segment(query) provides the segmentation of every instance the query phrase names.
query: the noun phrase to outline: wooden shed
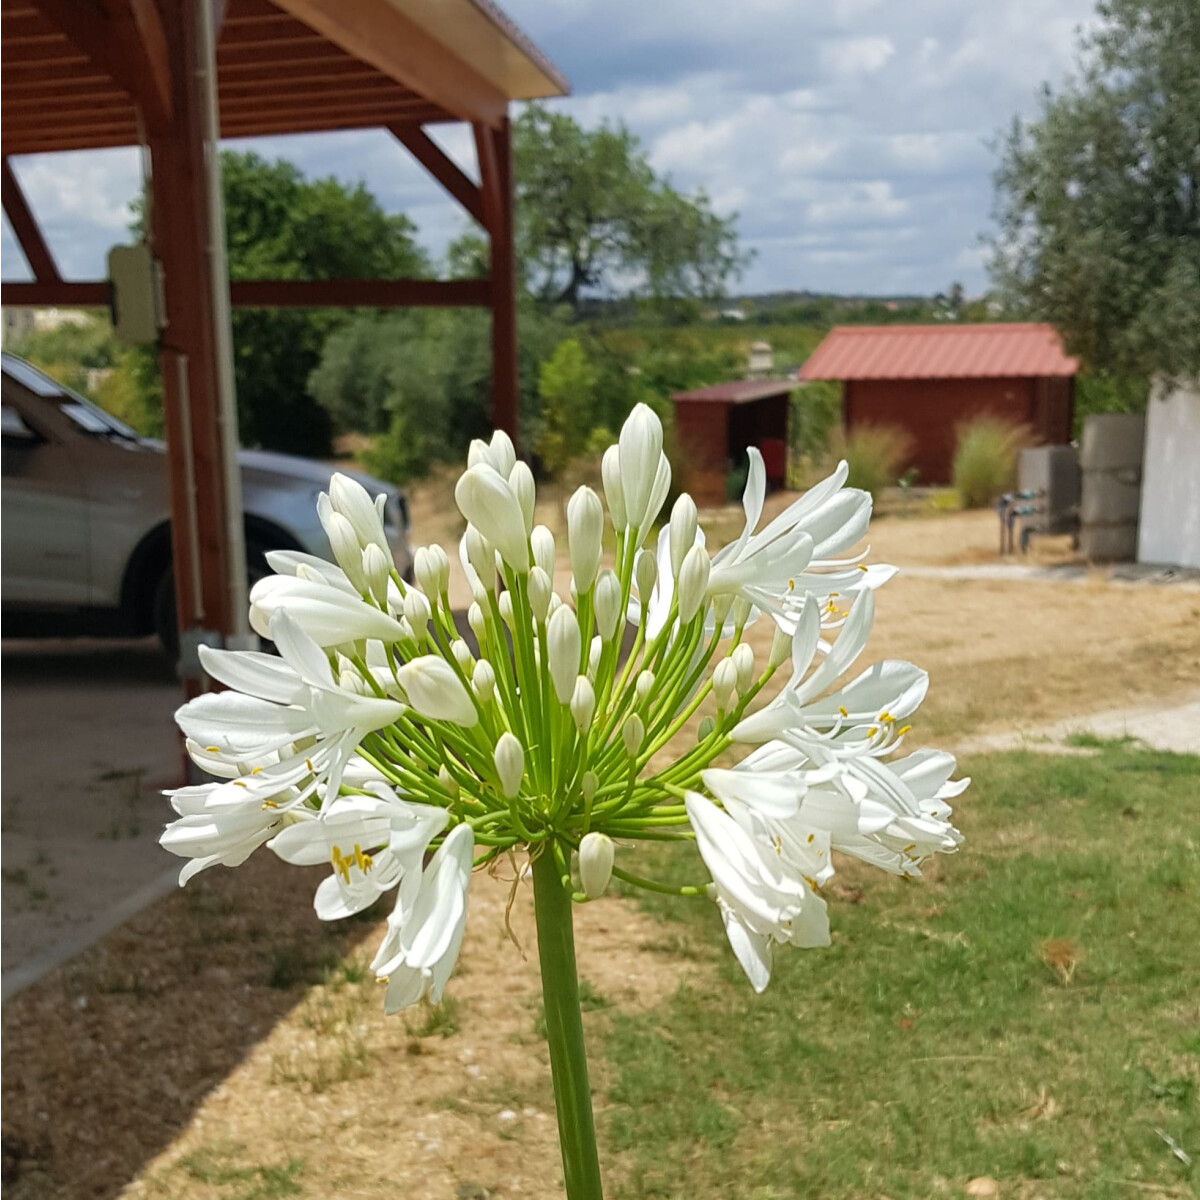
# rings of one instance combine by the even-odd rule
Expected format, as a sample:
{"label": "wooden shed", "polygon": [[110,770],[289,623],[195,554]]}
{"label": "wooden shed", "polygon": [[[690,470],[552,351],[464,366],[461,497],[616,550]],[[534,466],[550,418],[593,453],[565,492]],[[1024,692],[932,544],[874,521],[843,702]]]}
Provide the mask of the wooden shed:
{"label": "wooden shed", "polygon": [[745,461],[747,447],[754,446],[762,452],[768,483],[776,487],[785,485],[788,436],[789,397],[795,386],[792,381],[755,379],[721,384],[674,394],[675,434],[686,474],[683,484],[700,506],[716,506],[726,503],[729,473]]}
{"label": "wooden shed", "polygon": [[835,327],[800,370],[803,380],[830,380],[843,382],[843,420],[847,432],[867,424],[897,426],[912,434],[915,448],[908,466],[917,468],[922,485],[949,482],[957,425],[978,415],[989,414],[1029,426],[1036,442],[1056,444],[1071,440],[1074,382],[1079,362],[1066,354],[1056,330],[1048,324],[998,323],[992,324],[914,326],[910,325]]}

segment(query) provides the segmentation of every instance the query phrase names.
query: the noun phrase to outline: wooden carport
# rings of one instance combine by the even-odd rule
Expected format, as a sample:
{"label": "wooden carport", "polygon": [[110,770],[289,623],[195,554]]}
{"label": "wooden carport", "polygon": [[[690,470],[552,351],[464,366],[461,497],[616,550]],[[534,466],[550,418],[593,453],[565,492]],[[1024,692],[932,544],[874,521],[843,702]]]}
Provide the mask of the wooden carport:
{"label": "wooden carport", "polygon": [[[110,301],[108,281],[64,281],[24,197],[9,156],[141,144],[148,160],[148,237],[162,270],[166,323],[159,342],[171,482],[174,566],[181,630],[234,640],[245,632],[244,565],[227,304],[258,307],[483,306],[492,311],[494,420],[517,434],[516,278],[513,245],[513,192],[508,116],[509,102],[566,94],[566,80],[489,0],[2,0],[3,206],[35,281],[3,284],[4,305],[104,306]],[[490,277],[478,280],[226,281],[216,139],[366,128],[387,128],[487,232],[490,242]],[[470,122],[480,165],[478,186],[443,153],[423,127],[442,122]]]}

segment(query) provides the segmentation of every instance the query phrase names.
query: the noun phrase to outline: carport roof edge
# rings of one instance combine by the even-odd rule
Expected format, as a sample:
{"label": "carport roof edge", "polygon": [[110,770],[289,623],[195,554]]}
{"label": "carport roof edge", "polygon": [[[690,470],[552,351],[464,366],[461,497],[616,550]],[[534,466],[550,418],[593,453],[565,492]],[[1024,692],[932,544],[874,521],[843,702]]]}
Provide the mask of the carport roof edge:
{"label": "carport roof edge", "polygon": [[[491,0],[228,0],[216,51],[221,135],[230,138],[465,120],[493,124],[503,118],[509,101],[562,96],[570,89],[565,77]],[[134,62],[128,50],[140,41],[125,25],[154,10],[146,0],[2,0],[0,24],[5,62],[0,88],[4,110],[5,156],[139,144],[145,135],[130,93],[132,77],[145,76],[145,62]],[[154,38],[143,39],[153,59]]]}

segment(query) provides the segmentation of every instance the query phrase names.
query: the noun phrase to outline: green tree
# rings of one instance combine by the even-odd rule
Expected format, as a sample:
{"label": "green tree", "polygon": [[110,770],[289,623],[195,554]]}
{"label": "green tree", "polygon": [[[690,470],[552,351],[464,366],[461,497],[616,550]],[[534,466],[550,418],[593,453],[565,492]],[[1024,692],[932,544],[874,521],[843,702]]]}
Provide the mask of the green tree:
{"label": "green tree", "polygon": [[578,338],[568,338],[558,345],[551,356],[540,366],[538,391],[542,404],[540,418],[532,440],[533,448],[543,469],[550,475],[556,474],[573,458],[584,452],[596,423],[595,404],[599,378]]}
{"label": "green tree", "polygon": [[622,125],[585,130],[572,118],[534,103],[524,111],[512,127],[516,191],[517,250],[527,287],[544,302],[569,305],[578,314],[586,291],[629,292],[655,297],[717,296],[749,260],[739,249],[734,217],[718,217],[703,191],[687,197],[655,174],[637,138]]}
{"label": "green tree", "polygon": [[1069,347],[1093,370],[1119,375],[1200,374],[1200,8],[1194,0],[1100,0],[1100,27],[1080,39],[1080,74],[1057,93],[1045,88],[1039,117],[1028,124],[1016,121],[1001,146],[1002,160],[995,178],[999,234],[994,240],[991,270],[1002,295],[1019,311],[1056,324]]}
{"label": "green tree", "polygon": [[[283,160],[268,162],[253,153],[221,152],[230,279],[394,278],[424,275],[429,265],[413,239],[415,227],[405,216],[387,214],[362,183],[347,186],[332,178],[307,181],[294,165]],[[329,335],[350,320],[347,313],[330,310],[234,310],[232,321],[240,433],[243,444],[316,455],[329,451],[331,424],[329,414],[308,394],[307,383]]]}

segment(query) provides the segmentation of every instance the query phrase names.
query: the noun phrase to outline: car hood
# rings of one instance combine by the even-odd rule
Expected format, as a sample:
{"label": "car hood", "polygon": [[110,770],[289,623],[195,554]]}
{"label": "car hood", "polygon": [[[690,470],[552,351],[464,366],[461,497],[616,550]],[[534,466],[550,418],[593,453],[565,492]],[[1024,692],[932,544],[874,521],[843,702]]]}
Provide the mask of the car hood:
{"label": "car hood", "polygon": [[[239,449],[237,457],[243,472],[276,477],[280,482],[323,488],[327,488],[332,474],[337,471],[357,481],[373,494],[397,491],[394,487],[366,473],[292,455],[262,450]],[[141,445],[161,453],[165,452],[165,443],[157,439],[141,439]]]}

